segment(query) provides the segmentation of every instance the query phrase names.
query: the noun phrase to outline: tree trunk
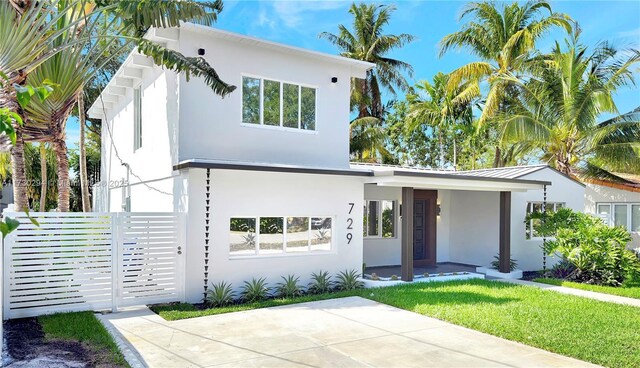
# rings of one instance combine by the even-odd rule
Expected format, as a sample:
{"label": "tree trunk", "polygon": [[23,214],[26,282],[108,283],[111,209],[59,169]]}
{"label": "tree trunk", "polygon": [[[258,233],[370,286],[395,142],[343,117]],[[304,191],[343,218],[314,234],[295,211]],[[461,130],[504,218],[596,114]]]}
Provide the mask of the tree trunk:
{"label": "tree trunk", "polygon": [[70,189],[69,182],[69,166],[67,154],[67,148],[63,133],[56,135],[53,142],[53,147],[56,155],[58,166],[58,212],[69,212],[69,206]]}
{"label": "tree trunk", "polygon": [[47,160],[46,143],[41,141],[40,146],[40,158],[41,178],[41,182],[40,205],[39,212],[46,212],[46,202],[48,182],[47,175]]}
{"label": "tree trunk", "polygon": [[453,164],[454,170],[458,171],[457,170],[457,148],[456,137],[454,133],[453,146]]}
{"label": "tree trunk", "polygon": [[91,212],[91,205],[89,195],[86,154],[85,139],[85,122],[84,99],[82,91],[78,98],[78,109],[80,130],[79,133],[79,165],[81,190],[82,204],[83,212]]}
{"label": "tree trunk", "polygon": [[22,135],[22,129],[17,126],[16,133],[16,141],[11,150],[11,163],[12,171],[13,189],[15,209],[17,211],[23,211],[28,210],[29,205],[28,204],[26,185],[27,183],[25,170],[24,151],[24,143]]}
{"label": "tree trunk", "polygon": [[438,128],[438,136],[440,156],[439,159],[440,163],[439,165],[442,170],[444,167],[444,144],[443,140],[442,127]]}
{"label": "tree trunk", "polygon": [[494,162],[494,168],[498,168],[503,166],[501,154],[503,153],[499,147],[496,147],[495,151]]}
{"label": "tree trunk", "polygon": [[[22,128],[16,124],[14,128],[16,132],[16,144],[11,147],[11,159],[14,203],[16,211],[23,211],[28,209],[28,203],[26,185],[27,183],[25,171],[24,152],[24,143],[23,139]],[[16,92],[12,85],[14,83],[23,85],[26,80],[26,75],[22,74],[18,74],[10,76],[10,80],[6,82],[4,87],[0,89],[0,108],[8,108],[10,111],[18,113],[23,119],[24,123],[26,123],[25,115],[16,99]]]}

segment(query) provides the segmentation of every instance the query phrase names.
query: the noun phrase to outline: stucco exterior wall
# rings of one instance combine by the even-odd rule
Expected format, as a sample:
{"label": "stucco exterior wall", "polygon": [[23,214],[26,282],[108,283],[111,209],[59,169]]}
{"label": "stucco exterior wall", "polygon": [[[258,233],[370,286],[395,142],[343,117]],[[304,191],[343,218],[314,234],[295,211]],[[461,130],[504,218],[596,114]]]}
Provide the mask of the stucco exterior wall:
{"label": "stucco exterior wall", "polygon": [[[450,192],[450,206],[449,261],[454,262],[475,265],[488,265],[498,253],[499,245],[499,192],[483,192],[457,191]],[[440,217],[445,216],[444,209]]]}
{"label": "stucco exterior wall", "polygon": [[[525,226],[524,220],[526,216],[527,202],[541,202],[543,198],[543,190],[532,190],[532,191],[512,193],[511,230],[511,257],[517,261],[519,269],[526,271],[542,270],[543,264],[542,239],[537,238],[531,239],[526,239]],[[553,185],[547,186],[547,202],[556,202],[565,203],[567,207],[577,211],[583,211],[584,206],[583,202],[585,187],[550,168],[545,168],[527,175],[521,179],[547,181],[551,181]],[[547,268],[551,267],[559,261],[558,257],[547,257]]]}
{"label": "stucco exterior wall", "polygon": [[[362,216],[363,182],[358,177],[221,170],[211,170],[211,198],[210,211],[211,215],[209,265],[209,282],[227,281],[238,289],[246,279],[265,277],[272,286],[281,281],[280,277],[292,274],[299,276],[301,284],[307,286],[311,273],[325,270],[333,275],[347,269],[361,270],[363,261],[362,236]],[[322,253],[309,253],[257,256],[229,259],[229,232],[230,218],[243,216],[333,216],[333,251]],[[205,169],[188,169],[187,173],[189,186],[186,259],[186,295],[188,301],[197,302],[203,297],[205,226]],[[353,218],[353,230],[347,230],[347,218]],[[347,232],[353,233],[353,240],[347,245]],[[350,203],[354,203],[353,210],[349,215]]]}
{"label": "stucco exterior wall", "polygon": [[[102,189],[108,193],[99,197],[107,204],[96,204],[96,207],[110,211],[122,211],[122,194],[127,178],[131,186],[132,210],[162,210],[171,211],[179,208],[173,195],[176,175],[172,169],[177,160],[178,126],[177,122],[178,100],[178,79],[177,74],[154,67],[144,69],[143,78],[139,81],[142,89],[142,147],[134,151],[133,89],[128,88],[125,96],[112,111],[106,122],[110,126],[102,128]],[[131,171],[127,177],[127,168],[122,163],[128,164]]]}
{"label": "stucco exterior wall", "polygon": [[[587,184],[584,194],[584,209],[586,213],[595,214],[597,203],[640,203],[640,193],[622,190],[594,184]],[[640,246],[640,232],[632,232],[632,241],[628,247],[632,249],[639,248]]]}
{"label": "stucco exterior wall", "polygon": [[[193,79],[187,83],[181,76],[180,105],[180,159],[210,159],[300,165],[313,167],[348,168],[349,159],[350,67],[321,60],[309,56],[286,54],[276,50],[263,48],[258,45],[252,46],[218,38],[214,38],[182,29],[180,37],[180,51],[187,55],[194,55],[199,47],[206,50],[204,57],[217,71],[223,80],[239,88],[224,99],[217,96],[200,79]],[[313,87],[317,88],[316,121],[316,131],[308,131],[242,124],[242,74]],[[338,77],[338,83],[331,83],[332,77]]]}

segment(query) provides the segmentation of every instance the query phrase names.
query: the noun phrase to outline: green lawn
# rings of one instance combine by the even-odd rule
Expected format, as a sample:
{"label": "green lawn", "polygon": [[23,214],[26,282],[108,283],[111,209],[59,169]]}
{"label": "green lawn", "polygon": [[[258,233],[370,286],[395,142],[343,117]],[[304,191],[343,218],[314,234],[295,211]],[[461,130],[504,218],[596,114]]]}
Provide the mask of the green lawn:
{"label": "green lawn", "polygon": [[92,312],[62,313],[42,316],[38,317],[38,321],[42,327],[45,334],[45,339],[56,340],[76,341],[84,344],[90,351],[91,356],[95,361],[98,366],[108,366],[129,367],[122,354],[109,333]]}
{"label": "green lawn", "polygon": [[597,301],[531,287],[486,280],[452,281],[451,282],[417,283],[377,289],[362,290],[276,301],[196,312],[192,306],[180,305],[178,310],[154,308],[161,316],[174,319],[185,318],[330,298],[356,295],[418,313],[426,315],[518,342],[610,367],[640,367],[640,308]]}
{"label": "green lawn", "polygon": [[627,282],[622,285],[623,286],[617,287],[594,285],[574,282],[551,278],[537,278],[532,281],[553,285],[597,292],[615,295],[632,298],[640,299],[640,282],[637,281],[633,282]]}

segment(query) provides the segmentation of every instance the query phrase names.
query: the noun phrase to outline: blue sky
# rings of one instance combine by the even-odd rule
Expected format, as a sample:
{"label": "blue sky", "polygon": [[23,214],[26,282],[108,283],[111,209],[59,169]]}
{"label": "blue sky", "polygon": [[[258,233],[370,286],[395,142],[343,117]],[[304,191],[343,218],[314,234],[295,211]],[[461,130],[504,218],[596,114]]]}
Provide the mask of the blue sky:
{"label": "blue sky", "polygon": [[[338,24],[346,24],[350,29],[351,17],[347,11],[352,1],[227,1],[215,27],[230,31],[333,54],[337,53],[336,49],[325,40],[317,38],[321,31],[337,32]],[[442,37],[459,29],[458,16],[466,1],[390,1],[397,7],[386,33],[409,33],[417,36],[417,40],[404,48],[388,55],[414,65],[413,82],[423,79],[430,79],[439,71],[447,72],[476,59],[463,51],[451,52],[439,59],[437,46]],[[554,11],[566,13],[579,23],[582,29],[582,43],[592,46],[603,40],[613,41],[617,46],[640,48],[640,1],[567,1],[551,1]],[[619,93],[616,100],[621,113],[640,105],[640,89],[628,89]],[[78,134],[78,125],[75,120],[69,122],[67,134],[69,147],[77,148]],[[563,39],[563,32],[554,32],[538,44],[542,50],[548,50],[556,39]]]}

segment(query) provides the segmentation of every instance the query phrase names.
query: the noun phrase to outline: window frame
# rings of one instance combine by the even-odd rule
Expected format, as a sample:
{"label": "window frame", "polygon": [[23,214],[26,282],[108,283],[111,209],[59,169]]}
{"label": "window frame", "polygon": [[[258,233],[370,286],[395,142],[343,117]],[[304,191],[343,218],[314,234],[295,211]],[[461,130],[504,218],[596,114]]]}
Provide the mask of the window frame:
{"label": "window frame", "polygon": [[[524,232],[525,240],[532,240],[537,241],[542,240],[546,237],[538,236],[533,236],[533,218],[527,223],[525,223],[525,230]],[[567,208],[566,202],[561,202],[547,201],[546,205],[547,210],[551,204],[553,207],[553,212],[558,211],[558,205],[561,205],[561,208]],[[541,201],[526,201],[525,216],[530,214],[529,208],[537,204],[543,205],[545,202]],[[527,230],[528,230],[532,233],[527,238]],[[546,238],[551,239],[550,236]]]}
{"label": "window frame", "polygon": [[133,152],[135,152],[143,147],[142,134],[142,125],[143,121],[142,116],[142,107],[143,91],[142,84],[140,84],[133,88],[133,118],[134,122],[133,127]]}
{"label": "window frame", "polygon": [[[240,125],[243,127],[249,127],[263,129],[270,129],[282,131],[294,132],[308,134],[319,134],[319,126],[318,92],[319,86],[308,84],[273,78],[247,73],[241,73],[240,80],[240,102],[241,120]],[[243,79],[246,77],[260,80],[259,107],[259,124],[243,122],[243,100],[244,102]],[[264,84],[265,80],[280,83],[280,120],[279,125],[268,125],[264,124]],[[298,88],[298,127],[294,128],[284,126],[284,83],[291,85],[296,85]],[[302,87],[311,88],[315,90],[314,110],[315,114],[315,130],[302,129]]]}
{"label": "window frame", "polygon": [[[608,226],[615,226],[615,206],[626,206],[627,210],[627,223],[624,229],[630,233],[636,234],[640,234],[640,231],[632,230],[633,220],[633,206],[640,206],[640,202],[596,202],[595,212],[596,216],[602,218]],[[609,206],[609,215],[606,219],[600,214],[599,210],[600,206]]]}
{"label": "window frame", "polygon": [[[363,236],[364,239],[398,239],[398,233],[398,200],[385,199],[365,199],[365,203],[364,205],[365,209],[363,212],[364,216],[368,216],[368,212],[366,210],[369,202],[381,202],[377,207],[377,223],[378,235],[369,235],[368,230],[368,226],[364,226],[364,219],[363,217],[363,227],[364,227]],[[394,218],[393,225],[393,237],[383,237],[383,223],[382,206],[382,202],[391,202],[393,207],[394,212],[393,217]],[[368,218],[367,223],[368,225]]]}
{"label": "window frame", "polygon": [[[227,242],[228,258],[232,260],[237,259],[262,258],[287,257],[321,255],[332,254],[336,254],[335,239],[335,216],[321,216],[313,215],[309,216],[289,215],[267,215],[263,216],[230,216],[229,221],[228,232],[230,232],[230,228],[231,219],[241,218],[246,219],[255,219],[256,223],[255,234],[255,248],[253,254],[239,255],[231,253],[230,248],[230,242]],[[283,218],[283,244],[282,251],[277,253],[271,252],[260,252],[260,218]],[[300,218],[308,218],[308,229],[309,239],[306,251],[291,251],[287,252],[287,218]],[[312,218],[327,218],[331,219],[331,237],[329,246],[329,250],[311,250],[311,243],[312,237],[311,222]]]}

